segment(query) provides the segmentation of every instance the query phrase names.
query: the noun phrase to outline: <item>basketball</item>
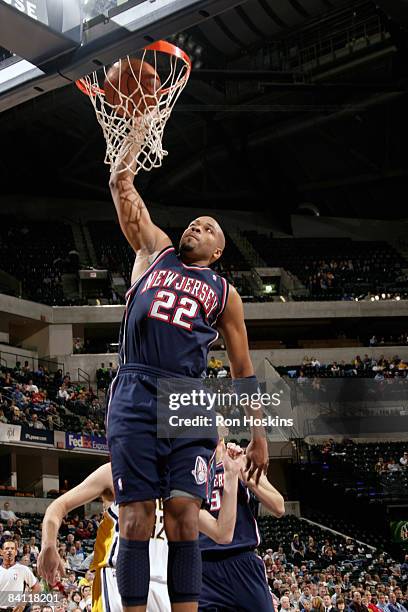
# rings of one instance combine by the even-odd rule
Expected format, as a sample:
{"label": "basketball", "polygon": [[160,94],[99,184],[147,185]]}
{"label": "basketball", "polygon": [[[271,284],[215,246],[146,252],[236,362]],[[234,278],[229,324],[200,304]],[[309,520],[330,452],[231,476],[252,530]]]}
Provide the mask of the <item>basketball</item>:
{"label": "basketball", "polygon": [[112,106],[117,107],[116,113],[122,116],[125,114],[131,117],[136,111],[138,115],[143,115],[148,108],[156,107],[160,96],[161,81],[154,67],[145,61],[135,58],[126,58],[118,61],[108,70],[104,84],[105,96],[105,100]]}

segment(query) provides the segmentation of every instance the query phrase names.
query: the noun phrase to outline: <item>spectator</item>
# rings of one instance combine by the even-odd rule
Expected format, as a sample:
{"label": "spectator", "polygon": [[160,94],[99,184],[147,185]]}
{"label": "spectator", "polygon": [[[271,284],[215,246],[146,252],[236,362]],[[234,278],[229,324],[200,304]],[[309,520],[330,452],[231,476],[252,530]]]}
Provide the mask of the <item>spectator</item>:
{"label": "spectator", "polygon": [[79,606],[81,610],[85,610],[89,604],[90,606],[92,602],[91,593],[91,587],[86,585],[85,585],[80,588],[81,595],[81,600]]}
{"label": "spectator", "polygon": [[366,604],[368,609],[372,612],[380,612],[380,610],[377,606],[376,604],[377,600],[372,597],[371,591],[367,590],[366,589],[365,594]]}
{"label": "spectator", "polygon": [[75,536],[76,536],[82,540],[85,539],[89,539],[90,537],[90,533],[87,528],[84,527],[84,522],[80,521],[75,531]]}
{"label": "spectator", "polygon": [[86,586],[90,586],[91,588],[94,580],[94,574],[91,570],[87,570],[84,577],[81,578],[79,582],[79,587]]}
{"label": "spectator", "polygon": [[383,612],[387,612],[387,607],[388,603],[386,597],[386,595],[382,592],[380,592],[378,596],[377,607]]}
{"label": "spectator", "polygon": [[77,551],[75,546],[71,546],[67,555],[67,560],[71,569],[75,571],[79,570],[80,567],[83,560],[83,557],[77,555]]}
{"label": "spectator", "polygon": [[217,378],[227,378],[228,376],[228,372],[224,365],[221,365],[220,369],[219,369],[217,374]]}
{"label": "spectator", "polygon": [[[65,589],[67,593],[72,592],[77,590],[78,588],[78,581],[77,581],[75,572],[70,571],[68,574],[67,580],[65,585]],[[79,601],[76,603],[79,603],[80,599]],[[64,553],[65,555],[65,550]]]}
{"label": "spectator", "polygon": [[293,559],[295,564],[299,564],[303,561],[305,553],[305,547],[303,543],[304,542],[301,542],[298,534],[294,534],[291,544],[291,550]]}
{"label": "spectator", "polygon": [[281,597],[280,602],[280,611],[283,612],[294,612],[294,608],[291,605],[290,598],[286,595],[285,595]]}
{"label": "spectator", "polygon": [[397,600],[395,592],[390,592],[389,597],[389,601],[388,605],[386,609],[386,612],[406,612],[406,608],[400,603]]}
{"label": "spectator", "polygon": [[377,463],[376,463],[374,468],[376,473],[378,474],[382,474],[386,469],[386,465],[384,463],[384,459],[381,457],[379,457]]}
{"label": "spectator", "polygon": [[404,451],[403,455],[400,459],[400,463],[405,469],[408,465],[408,451]]}
{"label": "spectator", "polygon": [[[68,533],[66,540],[67,549],[68,548],[69,548],[75,544],[75,537],[73,533]],[[64,491],[69,490],[69,487],[67,481],[64,481],[64,488],[63,486]],[[65,483],[67,483],[67,486],[65,486]]]}
{"label": "spectator", "polygon": [[69,400],[70,396],[70,395],[68,392],[65,384],[64,384],[59,388],[58,395],[58,399],[59,399],[61,403],[65,403]]}
{"label": "spectator", "polygon": [[4,510],[0,510],[0,516],[1,520],[6,521],[7,521],[12,518],[12,521],[16,521],[18,518],[14,512],[14,511],[10,509],[10,503],[8,502],[4,502]]}
{"label": "spectator", "polygon": [[208,361],[207,370],[207,374],[211,376],[217,377],[218,372],[220,368],[222,368],[223,365],[221,360],[218,359],[217,360],[213,354]]}
{"label": "spectator", "polygon": [[318,557],[318,553],[317,549],[316,544],[313,537],[309,535],[308,542],[306,549],[305,557],[307,560],[311,560],[315,561]]}
{"label": "spectator", "polygon": [[277,551],[272,554],[272,559],[274,563],[278,562],[282,564],[286,564],[287,560],[282,546],[279,546]]}
{"label": "spectator", "polygon": [[330,595],[328,594],[327,594],[323,596],[323,608],[324,612],[330,612],[334,611],[334,608],[332,604]]}
{"label": "spectator", "polygon": [[80,608],[80,605],[82,598],[81,592],[77,590],[77,591],[73,592],[71,600],[69,603],[69,607],[68,608],[69,612],[73,612],[76,609],[82,610],[82,608]]}
{"label": "spectator", "polygon": [[45,429],[44,424],[38,419],[38,415],[34,413],[31,417],[31,422],[29,422],[29,427],[31,427],[35,429]]}
{"label": "spectator", "polygon": [[359,591],[354,591],[352,595],[352,600],[349,606],[349,612],[368,612],[368,611],[367,607],[363,604],[361,594]]}
{"label": "spectator", "polygon": [[305,584],[302,590],[302,592],[300,598],[300,603],[303,608],[306,602],[307,602],[311,604],[312,602],[312,597],[311,593],[310,586],[309,584]]}
{"label": "spectator", "polygon": [[387,468],[389,472],[397,472],[401,469],[399,464],[397,463],[393,457],[391,457],[388,463],[388,464]]}
{"label": "spectator", "polygon": [[321,597],[317,596],[314,596],[312,600],[312,612],[324,612],[324,609]]}
{"label": "spectator", "polygon": [[80,558],[81,558],[81,562],[84,561],[85,557],[85,553],[83,550],[82,545],[82,541],[78,540],[75,541],[76,556]]}
{"label": "spectator", "polygon": [[36,544],[36,540],[35,536],[32,536],[29,541],[30,550],[30,554],[32,554],[33,555],[36,560],[39,554],[39,549],[37,545]]}
{"label": "spectator", "polygon": [[38,393],[39,391],[38,386],[34,384],[32,379],[30,379],[25,387],[25,390],[29,393]]}
{"label": "spectator", "polygon": [[341,584],[335,584],[334,587],[334,592],[331,598],[332,606],[333,604],[334,608],[338,608],[338,606],[337,604],[339,599],[343,598],[342,597],[341,592],[342,594],[342,589]]}

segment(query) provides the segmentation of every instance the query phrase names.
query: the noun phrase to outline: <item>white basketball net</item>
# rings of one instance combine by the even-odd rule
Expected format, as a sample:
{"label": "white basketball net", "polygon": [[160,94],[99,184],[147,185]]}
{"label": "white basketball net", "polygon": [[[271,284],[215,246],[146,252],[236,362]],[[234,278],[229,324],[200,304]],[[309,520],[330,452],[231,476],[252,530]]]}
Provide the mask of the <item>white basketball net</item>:
{"label": "white basketball net", "polygon": [[[135,89],[125,96],[110,80],[109,82],[117,94],[116,99],[121,102],[116,106],[108,103],[100,83],[101,77],[95,72],[77,81],[77,85],[83,92],[88,94],[94,108],[97,119],[102,128],[106,143],[105,163],[110,166],[110,173],[129,170],[135,175],[141,170],[149,171],[162,165],[162,160],[168,153],[162,146],[164,129],[176,102],[187,82],[192,67],[183,51],[181,56],[150,48],[163,42],[159,41],[144,50],[141,59],[154,67],[161,80],[161,85],[155,94],[146,95],[140,83],[140,73],[134,71],[130,63],[126,62],[126,68],[130,71],[137,84]],[[136,93],[136,99],[141,98],[143,113],[138,109],[132,99]],[[108,70],[103,68],[103,82],[107,79]],[[120,71],[123,60],[119,60]],[[174,48],[169,43],[163,43]]]}

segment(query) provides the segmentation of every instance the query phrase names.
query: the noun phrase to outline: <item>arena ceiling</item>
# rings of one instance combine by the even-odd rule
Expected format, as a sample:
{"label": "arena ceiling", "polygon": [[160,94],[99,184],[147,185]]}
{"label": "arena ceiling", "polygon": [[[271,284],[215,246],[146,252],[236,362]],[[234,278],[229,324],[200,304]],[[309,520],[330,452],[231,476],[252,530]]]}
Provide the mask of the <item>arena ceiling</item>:
{"label": "arena ceiling", "polygon": [[[322,214],[385,218],[406,216],[402,203],[408,186],[406,146],[408,131],[406,115],[408,73],[406,32],[371,1],[287,0],[279,4],[271,0],[247,0],[230,10],[178,34],[175,39],[187,48],[202,48],[199,67],[195,69],[166,129],[165,144],[169,152],[162,169],[138,176],[138,184],[146,199],[166,204],[196,207],[262,209],[287,226],[289,215],[305,202],[315,204]],[[0,116],[0,129],[2,148],[0,174],[3,192],[97,200],[109,198],[107,169],[103,166],[104,142],[89,102],[72,84],[6,110]]]}

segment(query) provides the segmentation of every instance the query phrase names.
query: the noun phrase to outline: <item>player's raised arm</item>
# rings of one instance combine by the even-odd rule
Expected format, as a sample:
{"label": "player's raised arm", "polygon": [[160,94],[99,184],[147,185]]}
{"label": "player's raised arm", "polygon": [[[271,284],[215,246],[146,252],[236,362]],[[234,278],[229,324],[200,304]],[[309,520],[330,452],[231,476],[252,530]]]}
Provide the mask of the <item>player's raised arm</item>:
{"label": "player's raised arm", "polygon": [[59,530],[64,516],[73,510],[104,495],[113,497],[113,486],[111,468],[111,464],[107,463],[96,470],[80,484],[53,501],[47,509],[43,520],[42,529],[42,540],[41,551],[37,563],[37,570],[39,575],[45,578],[50,585],[55,584],[57,571],[64,575],[64,567],[58,552],[56,544]]}
{"label": "player's raised arm", "polygon": [[[239,381],[236,385],[236,392],[257,392],[258,386],[249,352],[247,333],[244,318],[242,300],[234,287],[230,286],[227,304],[217,327],[223,336],[225,342],[230,363],[232,379]],[[248,476],[250,479],[255,473],[255,481],[259,482],[262,472],[266,473],[268,465],[268,448],[264,428],[252,426],[251,431],[252,438],[246,452]],[[255,409],[250,406],[245,406],[246,415],[258,419],[261,415],[259,409]]]}
{"label": "player's raised arm", "polygon": [[[136,164],[134,157],[135,151],[131,151],[119,167],[116,172],[112,173],[109,184],[121,228],[128,242],[140,259],[150,258],[167,246],[171,245],[171,241],[167,234],[154,224],[143,200],[134,185],[134,175],[127,165]],[[139,274],[144,270],[140,269]]]}
{"label": "player's raised arm", "polygon": [[263,505],[277,518],[281,518],[285,513],[285,508],[283,496],[279,492],[270,482],[265,474],[262,474],[258,483],[248,478],[246,473],[242,470],[241,478],[246,485]]}
{"label": "player's raised arm", "polygon": [[224,467],[224,485],[221,506],[217,519],[206,510],[201,509],[199,515],[199,530],[213,540],[218,544],[229,544],[233,538],[236,523],[237,503],[238,478],[241,472],[243,465],[243,460],[242,449],[235,445],[228,445],[231,446],[230,452],[227,452],[224,445],[222,459]]}

